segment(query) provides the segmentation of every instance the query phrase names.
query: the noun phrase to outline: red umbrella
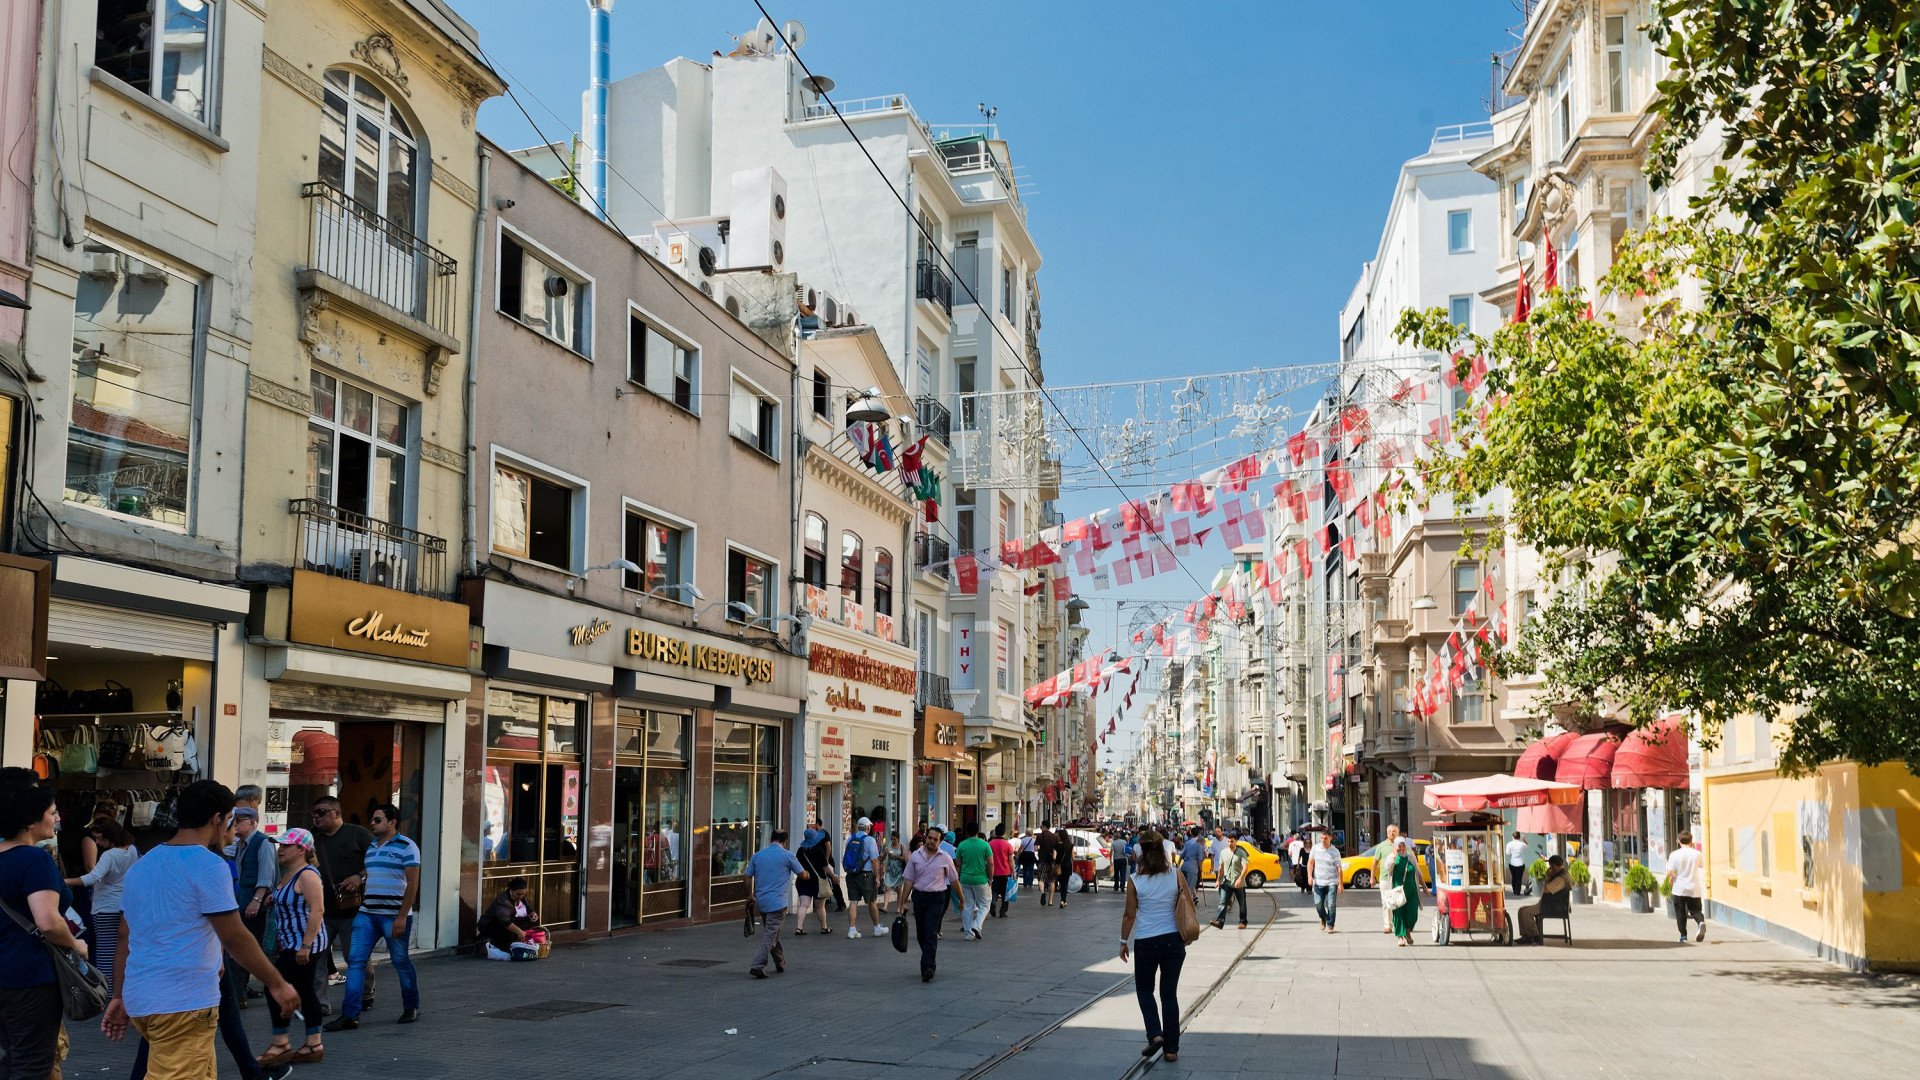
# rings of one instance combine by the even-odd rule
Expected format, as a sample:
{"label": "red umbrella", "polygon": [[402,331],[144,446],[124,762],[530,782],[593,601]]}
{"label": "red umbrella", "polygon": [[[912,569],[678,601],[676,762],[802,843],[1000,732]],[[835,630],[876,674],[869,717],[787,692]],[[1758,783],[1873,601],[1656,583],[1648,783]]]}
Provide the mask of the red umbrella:
{"label": "red umbrella", "polygon": [[1465,812],[1547,805],[1564,805],[1577,802],[1583,793],[1577,786],[1550,781],[1518,778],[1506,773],[1428,786],[1423,795],[1425,805],[1432,809],[1451,812]]}

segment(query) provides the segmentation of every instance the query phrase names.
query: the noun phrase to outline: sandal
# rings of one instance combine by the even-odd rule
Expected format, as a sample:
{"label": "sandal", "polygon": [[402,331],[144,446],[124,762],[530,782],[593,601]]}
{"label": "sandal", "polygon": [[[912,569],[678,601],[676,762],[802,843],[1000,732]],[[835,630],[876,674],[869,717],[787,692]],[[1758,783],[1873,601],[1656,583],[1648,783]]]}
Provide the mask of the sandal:
{"label": "sandal", "polygon": [[808,936],[808,932],[804,929],[797,929],[795,932],[795,936]]}
{"label": "sandal", "polygon": [[303,1045],[285,1058],[285,1063],[295,1065],[321,1063],[324,1059],[324,1046],[317,1046]]}
{"label": "sandal", "polygon": [[293,1053],[293,1048],[290,1044],[282,1047],[270,1047],[262,1053],[256,1056],[256,1063],[265,1068],[274,1065]]}

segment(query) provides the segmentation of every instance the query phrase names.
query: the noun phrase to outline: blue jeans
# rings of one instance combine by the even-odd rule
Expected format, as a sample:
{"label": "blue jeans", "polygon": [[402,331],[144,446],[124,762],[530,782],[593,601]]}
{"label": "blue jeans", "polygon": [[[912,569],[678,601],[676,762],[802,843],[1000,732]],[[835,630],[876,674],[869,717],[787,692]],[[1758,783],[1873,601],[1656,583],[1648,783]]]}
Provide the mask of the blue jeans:
{"label": "blue jeans", "polygon": [[1316,910],[1323,925],[1331,929],[1335,925],[1338,885],[1316,885],[1313,888]]}
{"label": "blue jeans", "polygon": [[341,1014],[348,1018],[357,1018],[361,1012],[368,965],[376,938],[387,943],[391,965],[401,985],[402,1007],[406,1010],[419,1009],[420,1001],[416,972],[408,953],[408,942],[414,919],[409,918],[406,932],[397,935],[393,934],[393,917],[362,912],[354,915],[349,953],[349,966]]}

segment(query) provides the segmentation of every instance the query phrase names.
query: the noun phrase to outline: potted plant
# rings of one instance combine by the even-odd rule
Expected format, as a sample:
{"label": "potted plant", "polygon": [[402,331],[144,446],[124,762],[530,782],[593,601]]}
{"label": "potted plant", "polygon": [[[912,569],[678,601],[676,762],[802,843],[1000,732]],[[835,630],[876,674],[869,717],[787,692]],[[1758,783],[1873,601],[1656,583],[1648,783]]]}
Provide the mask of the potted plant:
{"label": "potted plant", "polygon": [[1676,906],[1672,893],[1672,879],[1664,878],[1660,881],[1659,890],[1665,902],[1664,907],[1669,918],[1677,918]]}
{"label": "potted plant", "polygon": [[1659,883],[1652,873],[1641,863],[1633,861],[1624,876],[1623,886],[1626,892],[1630,910],[1639,913],[1651,913],[1654,909],[1650,895],[1659,888]]}
{"label": "potted plant", "polygon": [[1568,862],[1567,867],[1569,877],[1574,886],[1572,896],[1575,903],[1586,904],[1593,902],[1589,887],[1592,877],[1590,868],[1584,859],[1575,859]]}
{"label": "potted plant", "polygon": [[1529,866],[1527,870],[1527,877],[1532,882],[1537,883],[1543,880],[1549,872],[1549,866],[1545,858],[1537,858]]}

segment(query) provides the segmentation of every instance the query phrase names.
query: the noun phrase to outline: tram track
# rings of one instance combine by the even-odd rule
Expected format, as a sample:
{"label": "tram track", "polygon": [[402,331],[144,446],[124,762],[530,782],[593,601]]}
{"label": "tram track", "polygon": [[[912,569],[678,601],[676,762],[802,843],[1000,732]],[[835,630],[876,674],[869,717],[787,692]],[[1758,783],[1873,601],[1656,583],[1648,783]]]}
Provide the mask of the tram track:
{"label": "tram track", "polygon": [[[1129,974],[1090,996],[1070,1010],[959,1076],[958,1080],[983,1080],[1016,1060],[1024,1053],[1102,1001],[1132,986],[1134,978]],[[1267,901],[1271,909],[1266,919],[1240,949],[1233,959],[1209,985],[1203,994],[1185,1008],[1180,1031],[1185,1033],[1191,1020],[1199,1016],[1215,995],[1277,922],[1280,907],[1277,896],[1263,891],[1256,896]],[[1150,1057],[1137,1058],[1116,1076],[1116,1080],[1132,1080],[1149,1072],[1161,1061],[1158,1053]]]}

